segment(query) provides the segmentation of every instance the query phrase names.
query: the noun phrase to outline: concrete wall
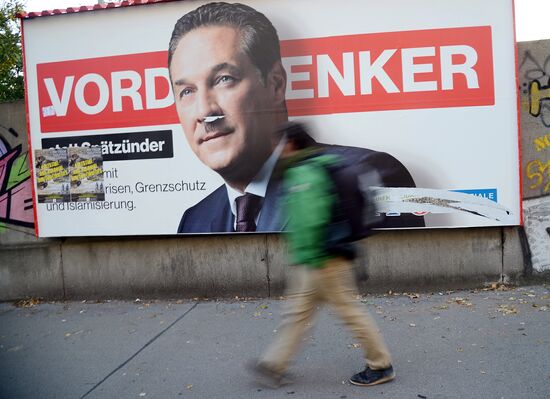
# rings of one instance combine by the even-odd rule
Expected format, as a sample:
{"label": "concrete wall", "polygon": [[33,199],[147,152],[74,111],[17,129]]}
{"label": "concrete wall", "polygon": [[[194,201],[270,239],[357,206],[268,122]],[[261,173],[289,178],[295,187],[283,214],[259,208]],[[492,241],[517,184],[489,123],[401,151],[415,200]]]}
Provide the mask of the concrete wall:
{"label": "concrete wall", "polygon": [[550,39],[542,41],[522,42],[518,43],[519,63],[519,78],[521,101],[520,114],[522,137],[522,160],[523,202],[526,237],[531,255],[530,260],[534,274],[550,272]]}
{"label": "concrete wall", "polygon": [[[39,240],[33,243],[23,242],[0,245],[0,300],[7,300],[30,296],[58,299],[192,297],[275,296],[282,294],[285,263],[284,246],[280,235],[256,235],[197,237],[59,239]],[[523,259],[516,228],[491,229],[424,230],[401,232],[383,232],[364,241],[361,247],[363,254],[357,261],[367,268],[369,278],[362,289],[374,292],[409,290],[414,291],[436,289],[479,286],[487,282],[500,281],[503,274],[515,279],[523,274]]]}
{"label": "concrete wall", "polygon": [[[264,234],[231,236],[81,238],[53,239],[39,239],[35,237],[33,227],[11,218],[0,227],[0,300],[11,300],[29,296],[57,299],[192,297],[275,296],[282,294],[286,258],[281,236]],[[370,292],[434,290],[480,286],[485,283],[520,278],[530,272],[531,260],[524,257],[530,253],[522,228],[499,228],[427,230],[382,232],[366,240],[360,245],[361,255],[357,262],[366,267],[369,278],[361,288]],[[0,104],[0,135],[4,140],[7,153],[22,144],[20,157],[25,156],[26,140],[23,102]],[[549,252],[532,247],[533,253],[543,258]],[[20,134],[16,136],[8,131],[10,126]],[[542,219],[543,228],[548,220]]]}

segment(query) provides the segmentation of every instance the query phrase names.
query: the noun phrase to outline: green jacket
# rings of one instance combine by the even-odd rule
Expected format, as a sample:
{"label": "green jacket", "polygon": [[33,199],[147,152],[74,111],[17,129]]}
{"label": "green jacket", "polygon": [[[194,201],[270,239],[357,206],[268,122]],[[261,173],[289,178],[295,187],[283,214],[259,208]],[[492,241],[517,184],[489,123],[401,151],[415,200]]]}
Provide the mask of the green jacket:
{"label": "green jacket", "polygon": [[284,181],[285,199],[284,206],[289,219],[288,231],[286,237],[288,243],[290,260],[292,264],[305,265],[316,268],[322,267],[326,260],[330,257],[326,249],[328,227],[332,218],[332,214],[337,198],[334,185],[327,168],[337,164],[338,157],[333,155],[319,155],[314,152],[303,152],[292,160],[284,175]]}

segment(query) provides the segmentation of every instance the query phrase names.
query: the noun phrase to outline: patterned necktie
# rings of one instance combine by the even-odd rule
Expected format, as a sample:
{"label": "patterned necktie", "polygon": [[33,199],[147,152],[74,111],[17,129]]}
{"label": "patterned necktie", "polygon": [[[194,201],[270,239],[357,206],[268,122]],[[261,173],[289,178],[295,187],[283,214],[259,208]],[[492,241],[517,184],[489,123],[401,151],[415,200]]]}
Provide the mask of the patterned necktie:
{"label": "patterned necktie", "polygon": [[236,232],[245,232],[256,231],[256,227],[255,218],[259,211],[262,200],[262,197],[253,194],[247,193],[244,195],[236,198]]}

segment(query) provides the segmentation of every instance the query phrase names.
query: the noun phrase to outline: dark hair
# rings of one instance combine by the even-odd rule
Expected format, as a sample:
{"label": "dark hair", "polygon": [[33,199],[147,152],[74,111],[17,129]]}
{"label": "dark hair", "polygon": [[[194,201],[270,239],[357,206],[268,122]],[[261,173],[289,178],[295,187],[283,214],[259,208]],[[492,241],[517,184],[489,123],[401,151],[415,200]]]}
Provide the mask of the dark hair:
{"label": "dark hair", "polygon": [[279,39],[275,28],[265,15],[246,5],[238,3],[231,4],[223,2],[212,2],[199,7],[181,17],[174,26],[168,50],[168,67],[170,67],[173,55],[182,37],[191,31],[200,27],[209,26],[226,26],[235,28],[240,31],[242,49],[260,72],[263,83],[274,64],[281,59]]}

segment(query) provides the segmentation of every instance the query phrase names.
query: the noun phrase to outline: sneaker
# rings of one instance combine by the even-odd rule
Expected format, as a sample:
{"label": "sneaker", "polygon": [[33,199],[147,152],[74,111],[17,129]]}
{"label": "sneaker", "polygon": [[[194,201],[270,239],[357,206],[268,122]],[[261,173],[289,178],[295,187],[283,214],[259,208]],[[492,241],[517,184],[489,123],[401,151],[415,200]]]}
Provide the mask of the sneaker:
{"label": "sneaker", "polygon": [[258,383],[264,386],[275,389],[281,386],[289,384],[293,382],[287,374],[281,374],[275,372],[266,365],[260,362],[252,361],[247,364],[247,368],[256,376]]}
{"label": "sneaker", "polygon": [[373,370],[367,366],[364,371],[356,374],[349,379],[350,383],[360,386],[371,386],[380,384],[388,382],[395,378],[395,374],[392,366],[388,367],[389,368],[378,370]]}

